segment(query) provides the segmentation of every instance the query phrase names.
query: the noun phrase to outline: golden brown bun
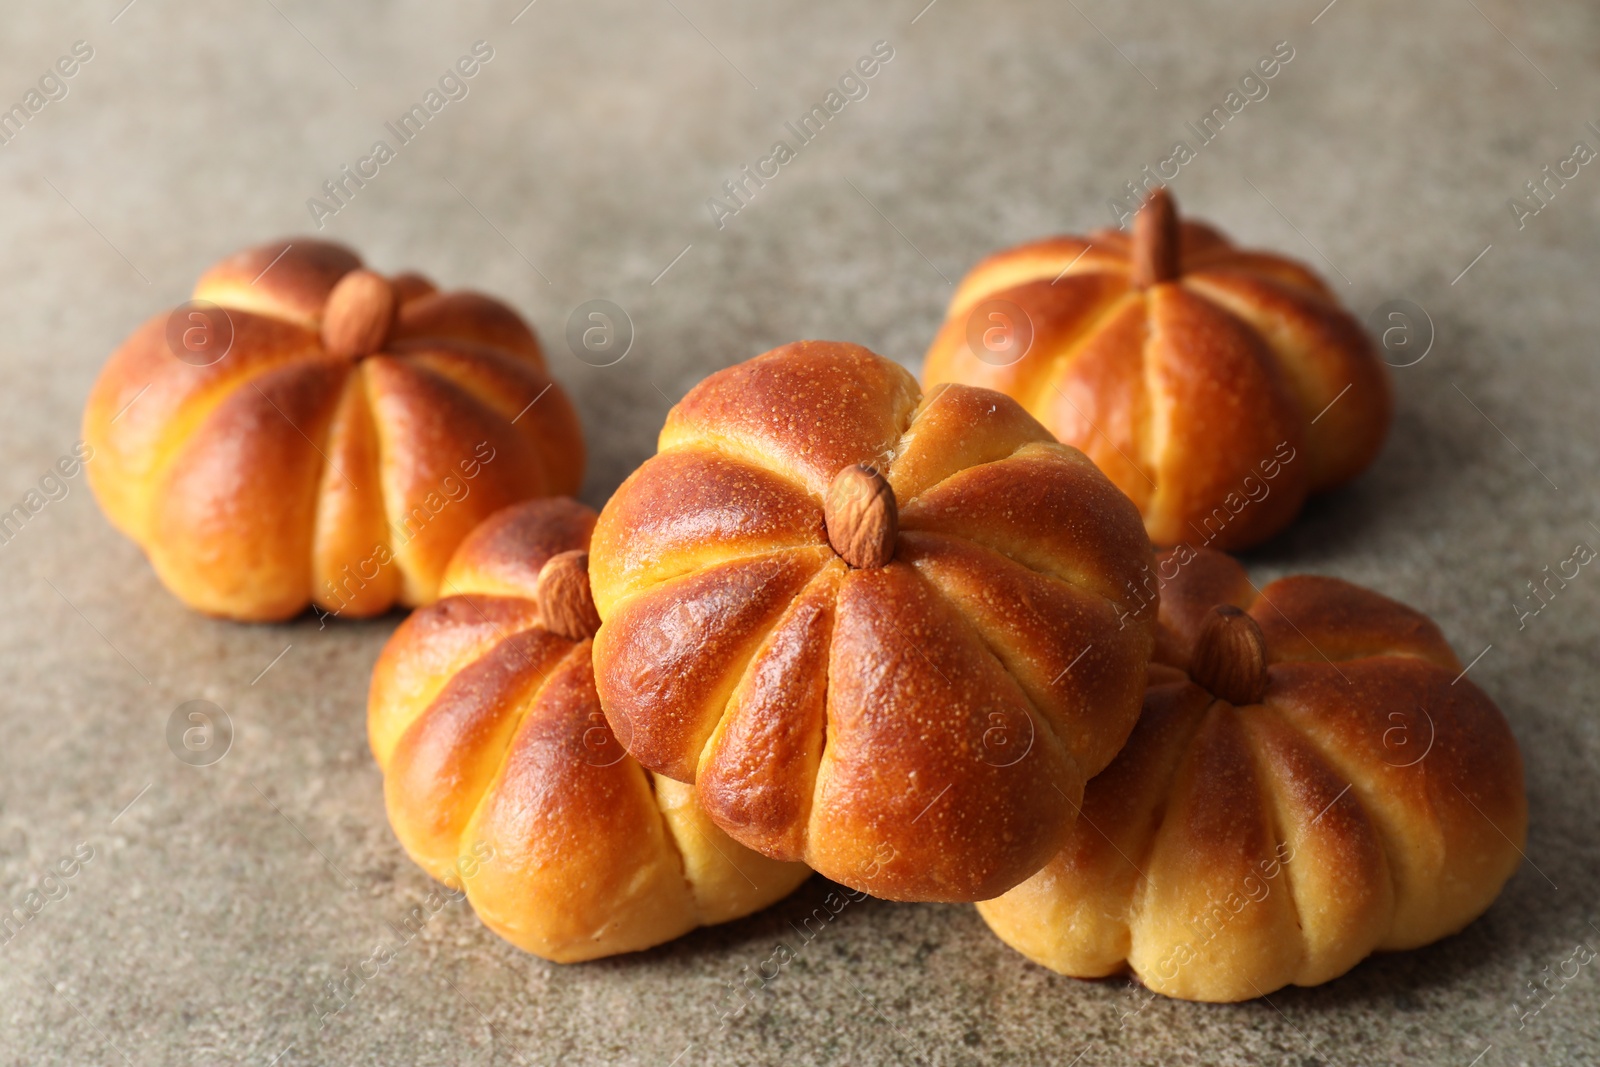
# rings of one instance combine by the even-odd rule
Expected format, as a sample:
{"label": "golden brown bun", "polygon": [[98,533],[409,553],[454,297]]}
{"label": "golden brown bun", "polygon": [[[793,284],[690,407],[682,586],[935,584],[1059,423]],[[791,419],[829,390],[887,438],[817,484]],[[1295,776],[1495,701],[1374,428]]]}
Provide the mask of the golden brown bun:
{"label": "golden brown bun", "polygon": [[[952,381],[996,389],[1012,396],[1061,440],[1084,450],[1139,507],[1153,543],[1239,549],[1267,539],[1292,521],[1307,495],[1355,478],[1375,458],[1387,433],[1392,404],[1389,378],[1367,334],[1311,271],[1283,257],[1237,249],[1206,225],[1182,221],[1168,234],[1177,247],[1175,275],[1141,286],[1134,272],[1136,240],[1118,230],[1038,241],[996,253],[979,263],[960,284],[923,367],[924,384]],[[1015,362],[1008,351],[973,353],[968,327],[976,316],[978,333],[991,323],[1031,324],[1032,346]]]}
{"label": "golden brown bun", "polygon": [[[1418,947],[1455,932],[1485,911],[1520,862],[1527,814],[1519,749],[1498,708],[1469,680],[1436,626],[1423,615],[1365,589],[1331,578],[1296,575],[1255,591],[1237,562],[1217,552],[1178,550],[1160,561],[1162,638],[1139,722],[1121,755],[1086,788],[1082,814],[1062,851],[1035,877],[978,909],[999,937],[1038,963],[1069,976],[1099,977],[1130,968],[1149,988],[1170,996],[1209,1001],[1249,1000],[1289,984],[1316,985],[1344,973],[1372,951]],[[1241,707],[1213,697],[1191,679],[1196,643],[1207,615],[1221,602],[1244,608],[1264,639],[1267,687],[1261,702]]]}
{"label": "golden brown bun", "polygon": [[517,504],[493,515],[462,543],[443,578],[449,596],[414,613],[393,635],[375,667],[369,698],[369,740],[382,771],[391,826],[410,855],[432,876],[463,891],[486,925],[522,949],[559,962],[573,962],[651,947],[702,925],[738,919],[787,895],[811,873],[800,864],[777,863],[741,848],[709,822],[686,785],[653,776],[628,757],[609,729],[595,693],[589,640],[574,641],[546,629],[535,591],[540,570],[554,555],[587,547],[595,513],[571,500],[551,499]]}
{"label": "golden brown bun", "polygon": [[[1085,782],[1113,757],[1138,713],[1155,612],[1136,617],[1129,591],[1151,562],[1150,548],[1134,508],[1080,452],[1059,444],[1012,400],[986,390],[953,385],[923,397],[907,371],[857,345],[799,341],[710,376],[673,409],[660,436],[659,452],[626,481],[601,513],[592,548],[591,579],[603,624],[595,642],[596,681],[610,721],[643,765],[695,787],[708,813],[732,838],[775,859],[800,860],[844,885],[891,899],[969,901],[994,896],[1029,876],[1058,849]],[[824,508],[836,475],[857,463],[875,466],[898,502],[898,533],[888,565],[852,570],[832,546]]]}
{"label": "golden brown bun", "polygon": [[435,600],[443,567],[462,537],[487,515],[519,499],[577,491],[584,467],[584,447],[574,408],[548,375],[535,336],[516,313],[494,299],[469,292],[439,293],[417,274],[388,281],[399,309],[376,351],[356,356],[330,354],[320,335],[331,292],[361,261],[339,245],[299,238],[251,249],[224,260],[202,275],[193,297],[222,307],[232,328],[232,347],[193,359],[180,359],[169,346],[167,313],[148,320],[111,356],[88,398],[82,433],[94,450],[89,480],[109,520],[143,548],[164,584],[185,603],[207,613],[244,620],[287,619],[313,604],[328,612],[362,617]]}

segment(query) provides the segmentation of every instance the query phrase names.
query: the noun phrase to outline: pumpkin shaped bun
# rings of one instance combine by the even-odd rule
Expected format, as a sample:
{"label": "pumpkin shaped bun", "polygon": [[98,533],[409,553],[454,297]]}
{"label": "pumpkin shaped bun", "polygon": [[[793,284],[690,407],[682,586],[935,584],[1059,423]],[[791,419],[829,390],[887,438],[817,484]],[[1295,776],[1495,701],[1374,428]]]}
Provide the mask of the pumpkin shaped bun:
{"label": "pumpkin shaped bun", "polygon": [[592,547],[591,576],[602,625],[595,643],[596,683],[612,726],[645,768],[694,786],[705,811],[731,838],[772,858],[799,861],[854,889],[900,900],[972,901],[995,896],[1032,874],[1060,847],[1085,781],[1113,758],[1136,717],[1153,640],[1154,610],[1139,613],[1128,592],[1153,559],[1135,509],[1079,451],[1059,444],[1012,400],[987,390],[951,385],[923,396],[907,371],[857,345],[798,341],[717,373],[697,385],[668,415],[656,454],[626,481],[602,511]]}
{"label": "pumpkin shaped bun", "polygon": [[94,451],[89,483],[110,521],[142,547],[162,581],[181,600],[200,611],[247,621],[294,617],[312,603],[329,613],[365,616],[434,600],[445,564],[465,534],[487,515],[516,500],[577,491],[584,467],[584,447],[574,408],[548,375],[537,339],[513,309],[471,291],[442,293],[415,273],[387,278],[364,269],[356,254],[336,244],[299,238],[249,249],[217,263],[199,279],[191,303],[147,321],[111,356],[88,398],[82,434]]}
{"label": "pumpkin shaped bun", "polygon": [[650,774],[628,757],[607,726],[594,688],[590,636],[598,624],[586,576],[586,551],[595,513],[572,500],[552,499],[514,505],[489,518],[459,547],[443,579],[447,597],[414,613],[394,634],[375,667],[369,699],[369,739],[382,771],[391,826],[410,855],[434,877],[462,890],[485,924],[520,948],[560,963],[648,948],[703,925],[736,919],[786,896],[811,873],[801,865],[778,863],[745,850],[725,837],[698,808],[691,788]]}
{"label": "pumpkin shaped bun", "polygon": [[1130,235],[1111,229],[1026,244],[991,255],[970,272],[953,296],[944,324],[925,358],[924,384],[952,381],[992,388],[1012,396],[1062,441],[1083,449],[1138,506],[1152,542],[1239,549],[1261,542],[1287,526],[1308,495],[1353,479],[1375,459],[1387,432],[1392,403],[1387,373],[1368,335],[1312,272],[1286,258],[1238,249],[1209,226],[1179,220],[1167,190],[1157,189],[1137,214]]}
{"label": "pumpkin shaped bun", "polygon": [[1221,553],[1180,549],[1161,558],[1160,636],[1141,717],[1121,755],[1090,783],[1066,846],[1038,875],[978,910],[1001,939],[1033,960],[1061,973],[1088,979],[1130,969],[1149,989],[1186,1000],[1233,1001],[1262,996],[1290,983],[1310,986],[1340,976],[1373,951],[1419,947],[1460,930],[1487,909],[1520,862],[1528,814],[1518,746],[1498,708],[1468,678],[1436,626],[1421,614],[1368,590],[1328,577],[1290,576],[1257,591],[1238,564]]}

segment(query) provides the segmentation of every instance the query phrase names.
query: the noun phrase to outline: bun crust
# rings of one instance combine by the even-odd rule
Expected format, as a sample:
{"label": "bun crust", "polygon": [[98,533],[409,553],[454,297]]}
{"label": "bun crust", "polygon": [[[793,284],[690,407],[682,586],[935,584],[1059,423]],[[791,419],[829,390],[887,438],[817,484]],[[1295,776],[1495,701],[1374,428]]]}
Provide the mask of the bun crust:
{"label": "bun crust", "polygon": [[521,949],[562,963],[648,948],[698,927],[738,918],[786,896],[811,873],[801,865],[778,863],[742,849],[707,820],[688,786],[650,774],[625,753],[606,723],[594,686],[590,640],[573,641],[547,630],[535,592],[539,571],[552,556],[587,547],[595,513],[571,500],[555,499],[517,504],[492,516],[462,543],[443,580],[451,595],[414,613],[394,634],[374,668],[368,712],[370,746],[384,775],[389,822],[409,855],[435,878],[462,889],[484,923]]}
{"label": "bun crust", "polygon": [[[1528,817],[1520,754],[1500,710],[1467,677],[1436,626],[1421,614],[1365,589],[1331,578],[1294,576],[1256,592],[1237,563],[1218,552],[1191,555],[1162,590],[1160,643],[1141,717],[1121,755],[1085,790],[1082,815],[1063,849],[1038,875],[978,909],[999,937],[1038,963],[1069,976],[1098,977],[1129,969],[1152,990],[1189,1000],[1234,1001],[1265,995],[1287,984],[1316,985],[1341,975],[1373,951],[1418,947],[1458,931],[1486,910],[1520,862]],[[1266,639],[1268,686],[1261,703],[1240,708],[1211,696],[1188,673],[1205,613],[1221,602],[1244,609]],[[1167,553],[1160,563],[1165,575],[1181,557]]]}
{"label": "bun crust", "polygon": [[361,267],[355,253],[335,244],[300,238],[250,249],[222,261],[202,275],[193,296],[226,312],[190,321],[213,332],[218,353],[183,360],[169,339],[169,314],[149,319],[111,356],[87,399],[82,434],[95,451],[89,481],[111,523],[141,546],[165,585],[191,608],[240,620],[284,620],[312,606],[358,618],[436,599],[444,566],[461,539],[484,517],[515,500],[577,491],[584,465],[584,447],[574,408],[547,373],[538,342],[517,313],[492,298],[467,292],[439,293],[416,274],[387,280],[400,306],[380,349],[356,357],[331,355],[321,339],[324,312],[341,280]]}
{"label": "bun crust", "polygon": [[[1062,441],[1083,449],[1141,509],[1150,538],[1158,546],[1190,541],[1233,550],[1261,542],[1287,526],[1307,496],[1351,480],[1374,460],[1387,433],[1393,403],[1387,374],[1367,334],[1314,273],[1285,257],[1238,249],[1208,225],[1174,222],[1176,274],[1142,286],[1135,272],[1139,241],[1118,229],[1028,243],[991,255],[971,270],[952,298],[945,323],[925,357],[924,384],[951,381],[992,388],[1011,395]],[[994,321],[1031,333],[1031,345],[1015,359],[1009,350],[974,353],[971,337]]]}
{"label": "bun crust", "polygon": [[[646,768],[694,786],[708,814],[736,841],[773,858],[802,861],[844,885],[890,899],[969,901],[995,896],[1033,873],[1058,849],[1085,782],[1112,758],[1135,719],[1153,639],[1154,612],[1139,615],[1123,601],[1152,558],[1132,505],[1077,451],[1059,444],[1011,400],[986,390],[951,385],[923,398],[908,372],[856,345],[799,341],[710,376],[669,413],[656,455],[625,482],[601,513],[591,552],[591,576],[602,623],[595,645],[595,679],[611,724]],[[899,509],[840,507],[837,514],[898,525],[888,564],[852,569],[833,548],[825,515],[830,488],[841,471],[859,464],[878,473],[860,484],[887,482]]]}

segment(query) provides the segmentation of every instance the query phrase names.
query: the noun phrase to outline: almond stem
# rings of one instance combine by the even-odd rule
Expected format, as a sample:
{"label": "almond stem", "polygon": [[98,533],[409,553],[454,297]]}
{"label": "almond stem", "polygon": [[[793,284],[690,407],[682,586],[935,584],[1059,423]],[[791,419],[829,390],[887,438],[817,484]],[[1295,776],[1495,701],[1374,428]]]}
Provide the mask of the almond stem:
{"label": "almond stem", "polygon": [[332,355],[350,358],[361,358],[380,350],[387,339],[396,317],[398,302],[395,290],[389,281],[373,272],[358,268],[343,276],[330,293],[324,310],[321,333],[324,348]]}
{"label": "almond stem", "polygon": [[542,567],[537,578],[535,591],[545,629],[573,641],[579,641],[592,637],[600,627],[601,622],[593,597],[588,575],[588,552],[580,550],[572,550],[552,556]]}
{"label": "almond stem", "polygon": [[886,479],[873,468],[865,465],[852,465],[841,470],[830,485],[825,504],[825,524],[829,543],[850,566],[860,569],[883,567],[894,555],[898,530],[898,510],[893,491]]}
{"label": "almond stem", "polygon": [[1133,220],[1131,281],[1136,288],[1143,289],[1178,278],[1179,272],[1179,232],[1175,202],[1166,188],[1162,187],[1152,191]]}
{"label": "almond stem", "polygon": [[1267,657],[1263,634],[1255,620],[1238,607],[1223,603],[1212,608],[1202,624],[1191,658],[1189,673],[1192,680],[1218,698],[1238,706],[1260,704],[1268,687]]}

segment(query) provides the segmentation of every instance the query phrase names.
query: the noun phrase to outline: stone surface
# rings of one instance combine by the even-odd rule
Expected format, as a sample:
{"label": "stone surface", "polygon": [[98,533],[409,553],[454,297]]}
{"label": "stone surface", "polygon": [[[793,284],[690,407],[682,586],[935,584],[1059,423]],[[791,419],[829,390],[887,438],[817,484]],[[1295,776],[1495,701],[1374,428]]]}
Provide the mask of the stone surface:
{"label": "stone surface", "polygon": [[[0,425],[0,505],[18,500],[75,441],[82,400],[105,354],[146,315],[182,300],[199,270],[236,247],[313,226],[306,203],[480,39],[493,60],[325,226],[385,271],[408,266],[509,297],[536,322],[587,423],[594,456],[584,495],[595,506],[648,453],[668,405],[705,373],[801,336],[855,340],[914,365],[958,276],[984,251],[1025,238],[1104,224],[1119,186],[1159,160],[1280,40],[1295,57],[1173,181],[1182,208],[1316,265],[1360,314],[1399,297],[1425,308],[1436,336],[1423,361],[1397,370],[1398,420],[1377,467],[1248,559],[1260,579],[1308,569],[1372,584],[1433,614],[1509,717],[1526,757],[1532,816],[1528,861],[1484,919],[1438,946],[1369,960],[1335,983],[1227,1008],[1148,1000],[1121,982],[1075,982],[1033,967],[991,938],[971,908],[852,903],[735,1017],[731,987],[755,973],[829,888],[815,881],[772,911],[635,957],[564,968],[517,953],[451,905],[324,1026],[325,981],[364,960],[430,886],[392,840],[363,730],[365,675],[395,621],[239,627],[186,613],[98,513],[80,477],[1,548],[0,897],[15,903],[79,845],[94,855],[15,938],[0,946],[0,1061],[8,1064],[973,1063],[1190,1064],[1588,1064],[1600,1061],[1600,972],[1586,967],[1533,1017],[1529,991],[1597,930],[1600,576],[1587,570],[1523,626],[1513,605],[1541,570],[1600,540],[1595,497],[1600,165],[1588,164],[1521,225],[1506,201],[1584,142],[1595,147],[1594,5],[1304,3],[1062,4],[1018,0],[750,5],[710,0],[317,5],[304,0],[198,8],[161,0],[92,5],[8,4],[0,25],[0,104],[22,97],[80,39],[94,55],[0,152],[0,360],[7,388]],[[820,137],[718,230],[705,203],[881,39],[895,56]],[[563,341],[569,313],[591,298],[625,307],[637,333],[625,360],[603,369],[577,360]],[[195,699],[222,706],[235,732],[227,757],[207,768],[179,763],[165,741],[173,709]]]}

